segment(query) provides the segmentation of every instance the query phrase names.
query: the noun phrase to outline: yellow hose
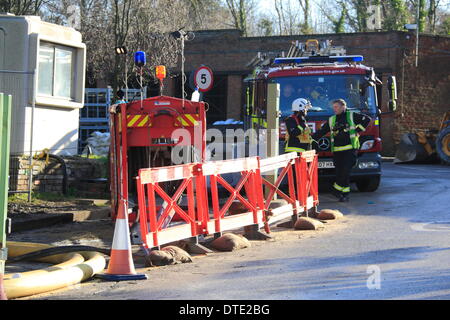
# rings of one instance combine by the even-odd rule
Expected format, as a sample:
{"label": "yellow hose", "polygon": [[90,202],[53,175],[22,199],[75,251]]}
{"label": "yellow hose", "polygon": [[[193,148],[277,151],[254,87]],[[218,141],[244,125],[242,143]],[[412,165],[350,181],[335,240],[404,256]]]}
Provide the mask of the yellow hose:
{"label": "yellow hose", "polygon": [[[60,254],[42,258],[36,259],[36,261],[50,263],[54,263],[55,265],[42,269],[20,273],[10,274],[6,274],[4,278],[4,284],[6,295],[10,299],[28,296],[42,293],[62,288],[79,283],[88,279],[97,273],[102,272],[106,265],[106,260],[102,255],[96,252],[80,252],[78,253]],[[7,242],[9,256],[13,257],[32,252],[52,247],[48,245],[42,244],[18,242]]]}

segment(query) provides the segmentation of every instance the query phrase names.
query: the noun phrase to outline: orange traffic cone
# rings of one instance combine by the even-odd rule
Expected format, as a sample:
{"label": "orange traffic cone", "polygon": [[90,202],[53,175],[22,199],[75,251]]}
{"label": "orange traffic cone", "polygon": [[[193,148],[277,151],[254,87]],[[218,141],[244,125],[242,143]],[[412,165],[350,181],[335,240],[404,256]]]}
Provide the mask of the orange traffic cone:
{"label": "orange traffic cone", "polygon": [[119,208],[117,216],[110,259],[107,271],[105,273],[96,275],[101,279],[114,281],[139,280],[147,279],[146,274],[137,274],[134,265],[132,256],[131,245],[127,213],[127,207],[124,200],[119,201]]}

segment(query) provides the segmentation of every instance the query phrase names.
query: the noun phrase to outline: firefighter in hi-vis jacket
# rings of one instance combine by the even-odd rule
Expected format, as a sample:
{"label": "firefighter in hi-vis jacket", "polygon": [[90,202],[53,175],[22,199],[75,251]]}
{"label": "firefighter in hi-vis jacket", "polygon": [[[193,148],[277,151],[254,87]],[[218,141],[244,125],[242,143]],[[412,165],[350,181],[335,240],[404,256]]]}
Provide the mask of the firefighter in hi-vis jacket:
{"label": "firefighter in hi-vis jacket", "polygon": [[293,114],[285,119],[285,123],[287,130],[285,138],[285,152],[303,152],[311,149],[312,138],[311,137],[311,130],[308,126],[306,122],[306,115],[308,110],[311,106],[310,102],[306,99],[300,98],[293,101],[292,106]]}
{"label": "firefighter in hi-vis jacket", "polygon": [[333,152],[333,160],[336,172],[336,180],[333,186],[333,193],[341,202],[345,202],[349,201],[350,185],[350,174],[351,170],[356,163],[357,157],[357,152],[360,148],[359,137],[359,133],[365,130],[370,123],[371,119],[367,116],[347,110],[346,102],[343,99],[333,100],[333,109],[335,114],[328,119],[317,132],[312,135],[313,140],[317,140],[329,132],[330,132],[331,151]]}

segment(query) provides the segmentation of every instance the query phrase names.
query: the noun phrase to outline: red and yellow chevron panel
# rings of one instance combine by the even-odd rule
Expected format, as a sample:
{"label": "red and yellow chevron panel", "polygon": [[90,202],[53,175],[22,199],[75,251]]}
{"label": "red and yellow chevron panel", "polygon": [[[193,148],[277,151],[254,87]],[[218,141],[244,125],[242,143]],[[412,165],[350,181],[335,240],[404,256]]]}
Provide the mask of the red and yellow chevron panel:
{"label": "red and yellow chevron panel", "polygon": [[[200,117],[199,114],[180,114],[177,118],[178,122],[175,122],[175,126],[180,126],[187,127],[200,125],[199,124]],[[180,124],[181,122],[181,126]]]}
{"label": "red and yellow chevron panel", "polygon": [[132,127],[136,128],[141,127],[147,127],[151,126],[150,116],[148,115],[127,115],[127,127]]}

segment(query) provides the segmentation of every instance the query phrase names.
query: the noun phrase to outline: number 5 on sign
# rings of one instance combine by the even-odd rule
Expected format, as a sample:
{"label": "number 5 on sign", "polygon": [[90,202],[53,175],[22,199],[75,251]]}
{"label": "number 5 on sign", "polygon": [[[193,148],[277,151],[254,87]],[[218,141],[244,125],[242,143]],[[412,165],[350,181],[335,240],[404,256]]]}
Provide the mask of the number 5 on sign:
{"label": "number 5 on sign", "polygon": [[196,70],[194,76],[194,84],[197,88],[198,86],[199,91],[204,92],[210,91],[213,85],[213,75],[212,71],[209,67],[203,66],[202,66]]}

